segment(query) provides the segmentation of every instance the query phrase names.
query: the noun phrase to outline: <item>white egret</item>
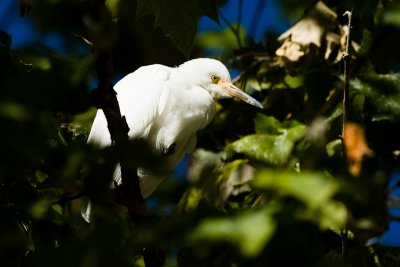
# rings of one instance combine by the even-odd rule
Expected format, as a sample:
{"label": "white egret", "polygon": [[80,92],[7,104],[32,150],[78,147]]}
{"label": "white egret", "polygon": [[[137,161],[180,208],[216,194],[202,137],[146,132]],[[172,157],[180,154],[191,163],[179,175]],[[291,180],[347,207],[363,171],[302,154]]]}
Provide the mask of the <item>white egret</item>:
{"label": "white egret", "polygon": [[[129,138],[144,138],[156,152],[165,156],[167,166],[172,170],[183,157],[185,153],[193,152],[196,142],[196,132],[206,126],[212,119],[215,113],[215,99],[234,97],[262,109],[259,102],[232,84],[230,75],[226,67],[219,61],[207,58],[198,58],[186,62],[177,67],[173,68],[157,64],[142,67],[124,77],[114,86],[122,115],[124,115],[130,129]],[[105,146],[111,145],[111,138],[107,126],[107,122],[102,110],[98,110],[87,142]],[[153,192],[164,178],[152,174],[151,170],[139,169],[138,174],[142,195],[145,199]],[[114,174],[114,180],[119,184],[121,180],[121,173],[118,165]]]}

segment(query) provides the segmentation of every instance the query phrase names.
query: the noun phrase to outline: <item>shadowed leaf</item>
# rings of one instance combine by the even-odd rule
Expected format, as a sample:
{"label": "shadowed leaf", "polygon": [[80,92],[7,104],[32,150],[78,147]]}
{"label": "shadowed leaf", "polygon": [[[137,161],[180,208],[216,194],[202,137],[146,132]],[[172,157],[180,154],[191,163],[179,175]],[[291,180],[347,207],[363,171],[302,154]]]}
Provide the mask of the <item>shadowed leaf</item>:
{"label": "shadowed leaf", "polygon": [[[174,1],[162,0],[138,0],[136,16],[139,18],[145,15],[151,14],[155,14],[155,26],[161,27],[166,35],[170,37],[175,44],[182,52],[186,57],[190,56],[193,41],[197,31],[197,26],[198,20],[201,16],[206,15],[218,23],[218,16],[214,2],[210,0],[199,1],[191,0],[178,0]],[[185,27],[181,27],[181,25],[185,25]]]}

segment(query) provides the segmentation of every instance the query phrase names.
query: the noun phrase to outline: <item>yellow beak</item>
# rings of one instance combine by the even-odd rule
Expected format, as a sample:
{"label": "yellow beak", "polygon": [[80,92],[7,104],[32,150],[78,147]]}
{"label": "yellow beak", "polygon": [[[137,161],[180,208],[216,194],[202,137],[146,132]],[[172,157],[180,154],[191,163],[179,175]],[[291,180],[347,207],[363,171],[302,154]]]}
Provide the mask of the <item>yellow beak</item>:
{"label": "yellow beak", "polygon": [[263,108],[262,104],[252,97],[247,94],[237,87],[235,86],[230,82],[222,81],[218,82],[218,85],[220,85],[224,92],[230,96],[241,100],[249,104],[257,107],[261,109],[263,109]]}

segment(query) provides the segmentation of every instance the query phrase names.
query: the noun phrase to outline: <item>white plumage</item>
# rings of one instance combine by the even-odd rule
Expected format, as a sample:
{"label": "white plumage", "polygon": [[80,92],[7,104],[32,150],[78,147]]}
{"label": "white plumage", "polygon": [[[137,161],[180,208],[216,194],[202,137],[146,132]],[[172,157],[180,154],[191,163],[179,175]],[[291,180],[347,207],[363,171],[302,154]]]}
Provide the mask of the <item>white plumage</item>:
{"label": "white plumage", "polygon": [[[236,97],[252,105],[262,108],[260,103],[236,87],[232,85],[230,75],[226,67],[216,59],[200,58],[185,62],[178,67],[174,68],[156,64],[142,67],[120,80],[114,87],[117,93],[117,98],[120,106],[121,114],[125,116],[130,129],[129,138],[145,138],[157,153],[164,154],[168,165],[172,170],[185,154],[192,152],[196,144],[196,132],[206,126],[211,120],[215,113],[214,99],[230,97]],[[98,110],[87,142],[105,146],[111,145],[111,140],[106,119],[102,110]],[[148,197],[157,187],[164,177],[154,176],[150,170],[139,169],[138,174],[140,181],[141,191],[144,198]],[[119,166],[117,167],[114,176],[114,180],[119,183],[121,179]]]}

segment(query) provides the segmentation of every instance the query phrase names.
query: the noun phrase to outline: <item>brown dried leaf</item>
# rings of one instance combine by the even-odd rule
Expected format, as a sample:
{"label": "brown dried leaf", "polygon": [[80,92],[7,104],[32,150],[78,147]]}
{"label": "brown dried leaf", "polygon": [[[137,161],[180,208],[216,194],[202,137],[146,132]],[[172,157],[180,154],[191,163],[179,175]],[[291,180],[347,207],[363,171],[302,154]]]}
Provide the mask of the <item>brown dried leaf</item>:
{"label": "brown dried leaf", "polygon": [[[278,39],[282,44],[276,51],[276,55],[291,63],[294,63],[308,56],[315,50],[310,48],[312,46],[316,47],[319,52],[328,62],[336,63],[340,61],[345,50],[346,38],[348,31],[347,26],[341,26],[338,21],[336,13],[333,11],[321,1],[318,1],[294,26],[280,36]],[[358,49],[354,43],[352,45],[354,50]]]}
{"label": "brown dried leaf", "polygon": [[364,156],[373,157],[374,153],[368,146],[366,140],[364,130],[359,124],[351,122],[347,122],[344,127],[344,133],[343,140],[347,155],[348,165],[349,172],[354,176],[359,176],[362,166],[362,161]]}
{"label": "brown dried leaf", "polygon": [[290,61],[295,62],[299,60],[303,55],[309,51],[303,51],[301,45],[297,43],[295,43],[289,40],[286,40],[282,45],[276,52],[276,55],[281,57],[285,57]]}

